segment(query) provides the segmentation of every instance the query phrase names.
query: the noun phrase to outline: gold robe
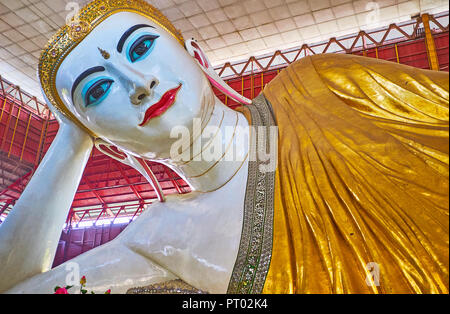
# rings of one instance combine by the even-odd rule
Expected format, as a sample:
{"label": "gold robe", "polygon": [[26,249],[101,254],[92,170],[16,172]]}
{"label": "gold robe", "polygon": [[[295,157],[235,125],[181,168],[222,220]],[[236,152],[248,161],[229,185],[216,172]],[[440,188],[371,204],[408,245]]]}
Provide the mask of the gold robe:
{"label": "gold robe", "polygon": [[449,289],[449,141],[449,73],[423,70],[380,60],[348,55],[326,54],[305,58],[285,69],[262,92],[272,106],[279,131],[278,168],[275,175],[275,186],[273,224],[273,244],[270,265],[263,289],[263,293],[448,293]]}

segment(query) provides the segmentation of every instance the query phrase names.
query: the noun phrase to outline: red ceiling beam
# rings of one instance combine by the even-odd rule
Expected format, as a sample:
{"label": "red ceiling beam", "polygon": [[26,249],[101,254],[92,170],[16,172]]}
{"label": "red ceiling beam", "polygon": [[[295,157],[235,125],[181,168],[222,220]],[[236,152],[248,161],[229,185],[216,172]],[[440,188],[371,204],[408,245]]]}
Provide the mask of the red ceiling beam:
{"label": "red ceiling beam", "polygon": [[21,193],[21,191],[19,190],[15,190],[13,189],[17,186],[20,186],[23,182],[24,181],[30,177],[30,176],[33,172],[33,170],[32,170],[20,178],[16,180],[16,181],[6,188],[1,192],[0,191],[0,196],[1,196],[7,193],[8,190],[11,190],[17,193]]}
{"label": "red ceiling beam", "polygon": [[141,210],[142,209],[143,211],[143,206],[145,205],[140,205],[133,215],[130,221],[132,221]]}
{"label": "red ceiling beam", "polygon": [[93,190],[92,191],[92,187],[87,177],[82,178],[85,180],[87,185],[91,188],[91,191],[104,207],[107,207],[107,204],[97,191]]}
{"label": "red ceiling beam", "polygon": [[181,188],[176,180],[173,176],[171,172],[171,170],[169,170],[166,168],[165,167],[165,171],[168,176],[170,179],[172,183],[176,189],[179,195],[180,194],[184,194],[184,191],[181,190]]}
{"label": "red ceiling beam", "polygon": [[10,201],[6,202],[2,208],[0,210],[0,215],[2,215],[6,210],[13,202],[11,199]]}
{"label": "red ceiling beam", "polygon": [[140,195],[135,186],[131,184],[131,182],[129,178],[123,169],[120,163],[116,161],[115,162],[116,166],[120,171],[123,177],[129,185],[131,189],[138,199],[142,202],[144,201],[143,197]]}
{"label": "red ceiling beam", "polygon": [[116,214],[112,222],[113,225],[115,221],[119,216],[122,211],[125,210],[125,206],[121,206],[119,210]]}

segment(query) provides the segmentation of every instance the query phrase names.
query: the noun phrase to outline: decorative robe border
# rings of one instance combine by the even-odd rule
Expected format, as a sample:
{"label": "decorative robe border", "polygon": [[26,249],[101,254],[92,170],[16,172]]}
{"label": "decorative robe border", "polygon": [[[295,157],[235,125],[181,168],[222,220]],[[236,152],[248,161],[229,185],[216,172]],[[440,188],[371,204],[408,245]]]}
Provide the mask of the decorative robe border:
{"label": "decorative robe border", "polygon": [[[271,260],[273,237],[273,222],[275,179],[275,172],[260,172],[260,165],[266,164],[259,159],[258,149],[263,149],[257,146],[257,140],[261,135],[265,136],[265,152],[268,152],[270,148],[270,126],[276,126],[275,120],[271,106],[262,94],[255,99],[251,105],[245,107],[250,111],[252,122],[255,134],[252,138],[250,146],[250,155],[249,170],[244,209],[243,226],[241,240],[237,259],[232,274],[228,289],[228,294],[255,294],[262,293]],[[262,131],[266,134],[257,134]]]}

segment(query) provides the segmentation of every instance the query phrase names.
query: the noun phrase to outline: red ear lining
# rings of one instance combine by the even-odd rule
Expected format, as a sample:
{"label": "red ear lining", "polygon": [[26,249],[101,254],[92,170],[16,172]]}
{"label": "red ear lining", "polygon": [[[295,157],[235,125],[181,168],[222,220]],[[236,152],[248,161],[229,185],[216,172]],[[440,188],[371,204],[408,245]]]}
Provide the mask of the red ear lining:
{"label": "red ear lining", "polygon": [[205,66],[203,62],[203,61],[200,56],[197,52],[198,51],[194,51],[194,55],[195,59],[197,59],[202,66]]}
{"label": "red ear lining", "polygon": [[194,57],[199,61],[201,65],[207,68],[209,68],[209,64],[201,49],[198,44],[193,41],[191,42],[192,48],[193,46],[195,50],[194,53]]}
{"label": "red ear lining", "polygon": [[119,150],[117,147],[113,146],[109,146],[109,147],[103,144],[99,145],[99,148],[105,152],[118,159],[123,160],[127,159],[127,155]]}
{"label": "red ear lining", "polygon": [[200,49],[200,48],[196,42],[192,41],[191,40],[191,44],[194,48],[199,49]]}
{"label": "red ear lining", "polygon": [[208,59],[196,41],[193,39],[186,42],[186,48],[192,57],[198,61],[198,63],[202,69],[212,85],[219,89],[221,92],[235,101],[242,104],[251,104],[251,100],[238,93],[225,83],[222,78],[219,77],[212,66],[209,64]]}

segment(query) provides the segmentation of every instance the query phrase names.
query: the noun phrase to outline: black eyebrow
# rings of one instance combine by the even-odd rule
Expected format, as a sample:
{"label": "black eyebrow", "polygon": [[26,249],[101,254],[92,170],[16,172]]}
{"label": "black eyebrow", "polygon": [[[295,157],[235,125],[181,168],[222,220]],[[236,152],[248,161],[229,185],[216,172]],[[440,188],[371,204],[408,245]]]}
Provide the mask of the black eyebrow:
{"label": "black eyebrow", "polygon": [[93,67],[85,71],[77,77],[78,78],[74,81],[71,92],[72,99],[73,101],[73,95],[79,83],[85,78],[93,73],[102,72],[106,70],[103,66],[96,66],[98,67]]}
{"label": "black eyebrow", "polygon": [[149,27],[151,28],[155,28],[155,27],[145,24],[139,24],[130,28],[123,34],[118,43],[117,47],[117,51],[120,53],[122,52],[124,44],[127,39],[132,33],[141,28]]}

